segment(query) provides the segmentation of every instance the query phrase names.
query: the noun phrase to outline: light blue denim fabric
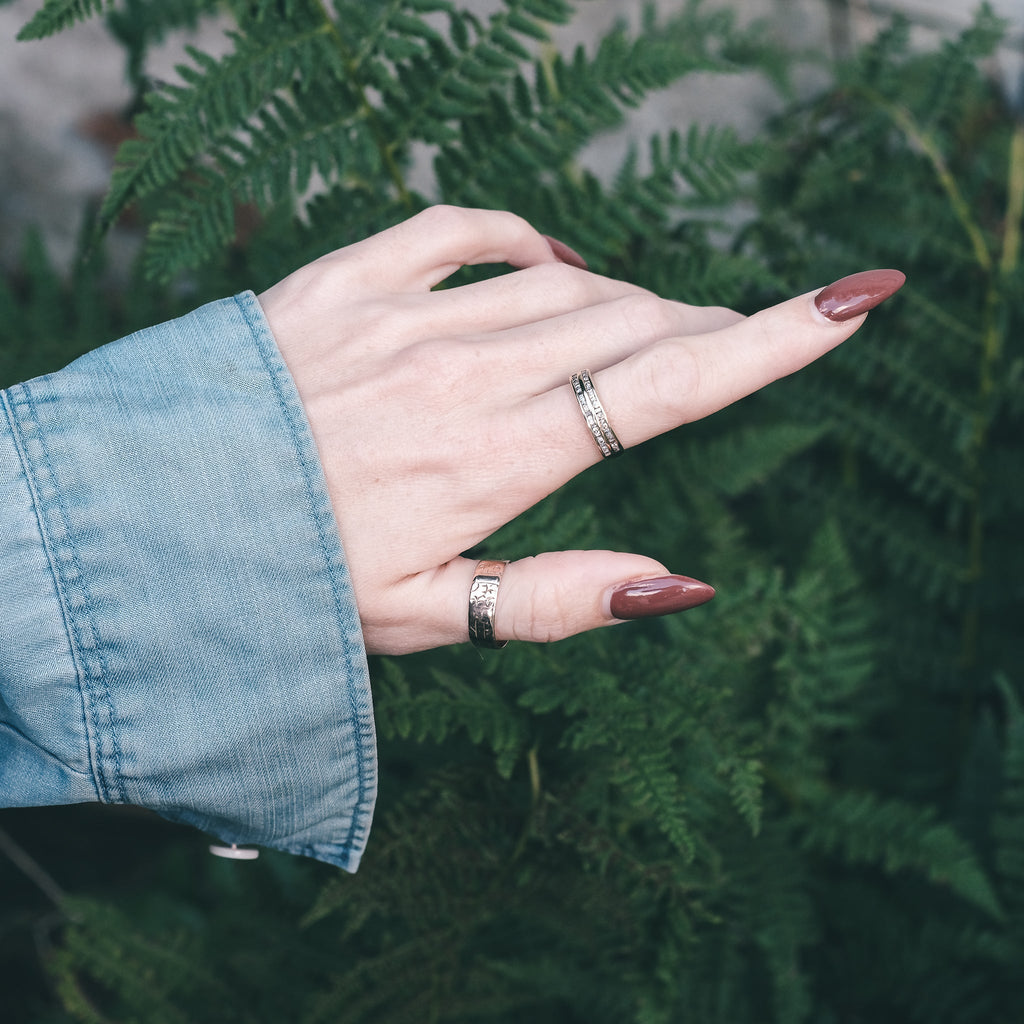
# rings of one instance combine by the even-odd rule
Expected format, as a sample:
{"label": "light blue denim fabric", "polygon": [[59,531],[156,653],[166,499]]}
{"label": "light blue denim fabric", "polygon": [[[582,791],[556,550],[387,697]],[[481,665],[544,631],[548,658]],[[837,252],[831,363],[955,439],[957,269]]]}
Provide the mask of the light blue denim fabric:
{"label": "light blue denim fabric", "polygon": [[59,372],[0,392],[0,805],[19,806],[95,801],[141,805],[235,843],[258,844],[357,869],[370,827],[376,789],[376,753],[369,679],[357,612],[316,448],[297,393],[254,295],[245,293],[96,350]]}

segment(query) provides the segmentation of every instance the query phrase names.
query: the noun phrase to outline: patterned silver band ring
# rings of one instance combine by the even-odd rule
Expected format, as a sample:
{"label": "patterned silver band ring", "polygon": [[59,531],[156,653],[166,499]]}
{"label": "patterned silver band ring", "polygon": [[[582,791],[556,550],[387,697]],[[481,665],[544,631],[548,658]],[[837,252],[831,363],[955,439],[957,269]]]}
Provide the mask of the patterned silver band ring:
{"label": "patterned silver band ring", "polygon": [[579,375],[592,410],[603,432],[608,445],[611,450],[611,456],[622,454],[623,448],[617,436],[610,426],[602,404],[599,399],[589,370],[585,369],[580,371]]}
{"label": "patterned silver band ring", "polygon": [[494,617],[499,587],[507,562],[495,560],[482,560],[477,564],[470,592],[468,613],[469,637],[475,647],[490,649],[501,649],[507,645],[507,640],[501,641],[495,640]]}
{"label": "patterned silver band ring", "polygon": [[614,457],[622,453],[623,447],[608,421],[607,415],[595,389],[589,370],[584,369],[571,375],[570,382],[587,425],[604,458]]}

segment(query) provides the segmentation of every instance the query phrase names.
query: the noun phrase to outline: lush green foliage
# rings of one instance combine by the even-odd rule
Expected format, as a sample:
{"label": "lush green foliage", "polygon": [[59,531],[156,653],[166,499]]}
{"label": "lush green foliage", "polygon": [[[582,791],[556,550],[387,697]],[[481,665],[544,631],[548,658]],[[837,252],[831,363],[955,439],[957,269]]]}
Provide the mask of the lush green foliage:
{"label": "lush green foliage", "polygon": [[1002,819],[1012,786],[1013,734],[1024,644],[1018,625],[1024,550],[1018,533],[1024,501],[1017,470],[1021,456],[1024,289],[1021,236],[1024,213],[1024,127],[976,67],[1000,36],[1000,24],[983,8],[971,30],[933,55],[908,54],[908,25],[899,22],[838,75],[835,89],[782,119],[777,129],[784,140],[762,178],[762,213],[751,238],[772,268],[796,285],[811,267],[826,277],[851,265],[899,265],[910,275],[903,300],[878,314],[878,330],[765,398],[815,425],[830,424],[831,438],[788,474],[780,498],[791,527],[805,531],[824,514],[836,516],[880,616],[875,636],[881,667],[861,697],[872,709],[870,728],[837,759],[835,770],[853,783],[906,799],[934,801],[982,857],[1009,917],[998,941],[953,913],[934,919],[926,892],[901,901],[901,910],[928,931],[927,954],[906,948],[906,938],[858,912],[841,921],[839,949],[900,967],[882,993],[862,992],[858,1002],[868,1014],[870,997],[889,1008],[898,1000],[923,1019],[1013,1019],[1021,1014],[1021,988],[1014,979],[1020,924],[1011,911],[1014,873],[1004,874],[1010,833],[1020,826],[1020,808]]}
{"label": "lush green foliage", "polygon": [[[492,546],[510,557],[563,546],[637,547],[717,585],[716,602],[681,617],[486,657],[459,648],[373,664],[383,786],[370,850],[357,877],[270,854],[253,866],[213,862],[191,835],[146,823],[167,851],[119,888],[117,870],[132,858],[103,848],[105,870],[53,858],[81,895],[61,901],[62,921],[33,917],[62,1008],[46,1010],[51,1021],[679,1021],[1015,1021],[1024,1014],[1018,969],[1024,950],[1024,720],[1019,684],[1021,546],[1015,532],[1024,497],[1016,481],[1022,413],[1024,134],[977,65],[999,36],[990,15],[936,53],[912,54],[899,24],[841,69],[824,95],[788,111],[756,146],[719,127],[666,133],[606,184],[583,168],[582,149],[644,95],[696,72],[778,68],[778,55],[701,4],[564,60],[544,44],[547,25],[570,17],[563,0],[507,0],[485,19],[441,0],[234,1],[234,50],[218,61],[195,51],[176,86],[146,87],[140,56],[173,23],[191,21],[215,4],[130,0],[111,12],[139,90],[138,137],[121,151],[100,228],[137,203],[148,226],[146,269],[188,296],[271,281],[305,258],[361,236],[434,200],[514,208],[583,251],[592,265],[683,299],[748,307],[871,265],[906,269],[908,288],[823,365],[740,406],[585,475],[508,528]],[[6,378],[59,359],[42,339],[68,338],[65,354],[174,305],[158,290],[134,289],[136,308],[98,300],[90,277],[63,294],[31,245],[23,277],[0,293],[11,335]],[[111,5],[47,0],[30,32],[40,35]],[[263,227],[239,243],[234,218],[244,203],[260,209]],[[723,215],[742,198],[756,200],[756,213],[739,229]]]}

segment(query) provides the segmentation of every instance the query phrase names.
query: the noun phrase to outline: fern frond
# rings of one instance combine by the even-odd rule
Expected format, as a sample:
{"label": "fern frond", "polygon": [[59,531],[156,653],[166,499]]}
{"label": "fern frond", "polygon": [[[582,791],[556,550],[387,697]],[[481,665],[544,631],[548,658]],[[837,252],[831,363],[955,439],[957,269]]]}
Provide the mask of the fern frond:
{"label": "fern frond", "polygon": [[171,32],[182,29],[196,30],[202,17],[215,13],[209,0],[122,0],[106,14],[106,24],[113,35],[126,50],[127,78],[137,92],[141,93],[145,87],[145,61],[151,49],[164,41]]}
{"label": "fern frond", "polygon": [[114,0],[45,0],[44,5],[19,32],[17,38],[22,41],[43,39],[75,24],[97,15],[114,4]]}
{"label": "fern frond", "polygon": [[[78,260],[69,279],[53,262],[39,231],[28,231],[21,247],[17,274],[0,273],[0,388],[58,369],[94,347],[144,326],[151,318],[169,319],[183,310],[152,287],[137,279],[121,300],[112,302],[104,286],[108,268],[103,253],[95,253],[89,261]],[[90,232],[87,219],[85,233]]]}
{"label": "fern frond", "polygon": [[806,863],[793,848],[785,831],[773,822],[757,842],[745,843],[729,850],[729,869],[745,879],[761,878],[766,882],[753,888],[743,887],[749,906],[746,915],[749,931],[746,937],[759,954],[758,967],[767,971],[771,982],[770,997],[773,1008],[772,1020],[792,1024],[805,1021],[813,999],[811,991],[812,981],[805,963],[808,949],[819,939],[819,926],[812,899],[805,882]]}
{"label": "fern frond", "polygon": [[623,750],[623,757],[611,776],[612,781],[621,787],[633,806],[648,814],[686,862],[692,860],[696,854],[696,844],[686,796],[679,777],[672,769],[668,750],[653,745],[647,749]]}
{"label": "fern frond", "polygon": [[[219,61],[193,48],[188,49],[194,65],[178,65],[184,85],[166,87],[147,96],[145,110],[136,117],[135,126],[140,138],[125,142],[119,150],[111,184],[100,213],[100,230],[106,230],[126,207],[179,179],[189,180],[197,168],[197,161],[216,144],[226,145],[257,110],[296,80],[318,81],[310,72],[313,67],[336,68],[340,78],[336,52],[329,44],[326,25],[299,21],[285,30],[243,36],[235,33],[236,51]],[[344,102],[348,92],[339,80],[335,100],[350,111],[356,101]]]}
{"label": "fern frond", "polygon": [[[732,70],[720,41],[732,25],[693,2],[678,16],[659,25],[648,19],[643,33],[632,40],[622,29],[609,34],[590,57],[580,47],[572,59],[535,62],[530,85],[522,72],[551,23],[566,20],[572,9],[567,3],[509,0],[484,20],[447,2],[339,3],[333,16],[320,4],[296,0],[283,11],[275,4],[238,5],[234,52],[218,60],[190,50],[192,63],[179,66],[180,85],[166,85],[148,95],[136,123],[139,137],[123,145],[98,225],[106,231],[126,207],[161,192],[146,265],[153,276],[165,278],[226,246],[232,236],[227,194],[265,210],[283,200],[293,203],[315,171],[319,181],[399,192],[408,211],[423,203],[411,196],[400,168],[413,144],[439,148],[435,168],[441,200],[469,205],[510,206],[509,189],[514,182],[550,175],[571,188],[570,162],[595,133],[621,123],[622,110],[693,69]],[[661,199],[674,189],[679,206],[720,204],[736,191],[738,177],[753,166],[754,145],[740,143],[729,130],[693,130],[653,146],[654,169],[628,193],[608,197],[601,203],[620,241],[645,233]],[[581,194],[567,198],[582,226],[592,221],[594,178],[584,177]],[[445,13],[448,33],[425,14]],[[316,105],[306,94],[314,80],[320,84]],[[212,224],[194,223],[208,204]]]}
{"label": "fern frond", "polygon": [[490,746],[497,757],[499,774],[507,780],[528,741],[528,729],[521,713],[500,694],[494,685],[482,678],[469,682],[449,672],[433,670],[433,686],[418,685],[414,692],[403,669],[391,659],[382,659],[380,680],[374,685],[382,736],[411,738],[420,743],[429,739],[437,743],[443,742],[458,730],[464,730],[473,744]]}
{"label": "fern frond", "polygon": [[[909,346],[899,347],[868,343],[860,347],[857,360],[844,361],[844,369],[850,368],[852,379],[867,387],[883,377],[888,385],[887,398],[892,397],[899,401],[906,411],[912,411],[933,427],[937,427],[955,444],[961,441],[972,425],[973,412],[963,395],[939,377],[937,365],[923,365],[920,353]],[[954,325],[959,327],[972,347],[977,344],[976,332],[968,332],[965,325]],[[942,318],[942,331],[950,330],[949,318]]]}
{"label": "fern frond", "polygon": [[978,863],[973,851],[950,826],[938,821],[934,810],[915,806],[901,800],[885,800],[869,792],[837,792],[826,789],[803,791],[799,815],[803,848],[837,856],[849,864],[875,864],[889,873],[910,869],[923,873],[932,883],[948,889],[996,919],[1002,918],[1003,910],[988,878]]}
{"label": "fern frond", "polygon": [[219,1001],[230,1000],[230,988],[209,969],[203,956],[198,955],[202,937],[182,927],[163,933],[158,940],[141,933],[129,916],[109,905],[83,898],[75,898],[67,904],[73,923],[68,930],[62,949],[56,954],[50,966],[66,1008],[80,1020],[93,1021],[107,1020],[84,995],[78,980],[80,972],[86,971],[108,989],[119,992],[125,1003],[141,1014],[146,1007],[151,1017],[173,1024],[190,1024],[190,1014],[176,1005],[176,996],[184,990],[208,1000]]}
{"label": "fern frond", "polygon": [[766,709],[765,750],[778,776],[800,775],[811,762],[824,762],[827,744],[857,726],[856,698],[876,669],[877,647],[871,635],[875,619],[866,598],[859,591],[859,578],[836,520],[826,520],[809,542],[799,571],[785,592],[784,617],[791,641],[773,663],[776,692]]}
{"label": "fern frond", "polygon": [[927,601],[946,608],[961,607],[963,600],[964,567],[961,552],[951,545],[948,538],[932,529],[915,510],[905,508],[870,493],[860,496],[857,501],[836,501],[841,495],[832,481],[822,481],[819,475],[807,467],[794,467],[786,477],[799,499],[838,516],[844,526],[844,533],[859,551],[883,562],[902,581],[913,586]]}
{"label": "fern frond", "polygon": [[[908,491],[930,505],[965,505],[973,496],[972,482],[966,479],[961,466],[949,458],[948,449],[936,443],[934,438],[912,437],[905,421],[881,408],[865,408],[864,403],[852,400],[836,390],[830,389],[820,397],[830,410],[829,418],[837,434],[841,431],[847,447],[864,454],[888,474],[902,482]],[[962,432],[968,422],[965,418],[955,422]],[[901,387],[912,387],[914,382],[905,381],[892,392],[898,392]]]}
{"label": "fern frond", "polygon": [[1005,36],[1010,21],[996,15],[989,3],[982,3],[974,13],[974,19],[957,38],[946,41],[943,46],[942,60],[933,62],[928,75],[922,80],[917,97],[909,97],[915,109],[922,113],[922,127],[928,130],[947,128],[962,119],[963,113],[976,99],[978,62],[991,57]]}
{"label": "fern frond", "polygon": [[680,481],[687,477],[708,480],[709,487],[729,498],[737,498],[762,485],[792,459],[806,452],[824,436],[828,429],[826,424],[794,424],[782,422],[768,425],[731,431],[720,437],[687,445],[685,458],[680,465]]}
{"label": "fern frond", "polygon": [[[757,146],[741,143],[728,131],[691,131],[686,135],[669,136],[664,146],[653,144],[657,165],[639,187],[611,196],[602,196],[594,178],[570,171],[570,163],[596,134],[621,124],[625,109],[692,70],[732,70],[717,50],[722,21],[704,14],[698,4],[690,4],[677,18],[661,23],[649,22],[643,33],[633,39],[621,28],[603,39],[592,57],[578,47],[570,61],[559,56],[534,66],[532,81],[517,76],[511,97],[491,95],[485,114],[464,118],[457,141],[442,146],[434,166],[444,195],[449,201],[477,205],[506,205],[510,187],[520,181],[558,179],[565,216],[572,212],[578,241],[600,265],[603,256],[634,233],[643,233],[643,209],[650,215],[669,190],[681,206],[684,185],[705,202],[719,202],[734,189],[738,174],[754,165]],[[629,162],[619,184],[637,184],[637,174],[628,172]],[[664,223],[665,205],[658,220]],[[592,235],[596,223],[602,230]]]}
{"label": "fern frond", "polygon": [[717,764],[716,772],[726,780],[731,800],[737,812],[749,827],[752,835],[757,836],[761,830],[763,815],[764,764],[760,758],[729,756]]}
{"label": "fern frond", "polygon": [[728,126],[706,126],[691,125],[684,136],[677,131],[671,132],[664,144],[658,135],[651,140],[652,179],[678,176],[692,191],[701,206],[722,204],[736,197],[739,176],[756,167],[765,152],[764,147],[756,143],[742,141],[735,130]]}
{"label": "fern frond", "polygon": [[383,89],[391,100],[393,125],[389,144],[395,149],[414,137],[446,142],[456,134],[452,121],[484,112],[504,82],[517,78],[520,64],[531,59],[531,52],[516,36],[532,41],[547,41],[546,24],[518,5],[510,3],[508,11],[495,12],[485,27],[477,18],[451,15],[452,40],[451,45],[435,33],[426,36],[428,44],[409,53],[407,62],[397,66],[397,82],[384,74],[373,83]]}

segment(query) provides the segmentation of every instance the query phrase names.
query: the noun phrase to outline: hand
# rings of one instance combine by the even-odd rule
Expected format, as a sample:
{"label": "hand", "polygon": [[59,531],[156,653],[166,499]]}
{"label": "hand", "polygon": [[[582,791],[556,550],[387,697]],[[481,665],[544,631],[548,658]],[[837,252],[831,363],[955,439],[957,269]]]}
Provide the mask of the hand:
{"label": "hand", "polygon": [[[812,292],[746,318],[730,310],[665,301],[640,288],[589,273],[573,252],[509,213],[434,207],[387,231],[314,261],[263,293],[259,299],[303,401],[319,451],[350,571],[368,652],[399,654],[467,640],[467,601],[476,562],[459,556],[602,457],[568,382],[571,373],[589,367],[612,427],[627,448],[683,423],[701,418],[807,364],[854,333],[865,312],[903,284],[898,271],[877,271],[845,279],[816,296]],[[507,566],[493,622],[496,637],[548,642],[635,615],[683,608],[711,597],[711,588],[669,575],[664,565],[642,555],[604,551],[541,553]],[[489,281],[441,291],[431,289],[463,265],[498,262],[523,269]]]}

